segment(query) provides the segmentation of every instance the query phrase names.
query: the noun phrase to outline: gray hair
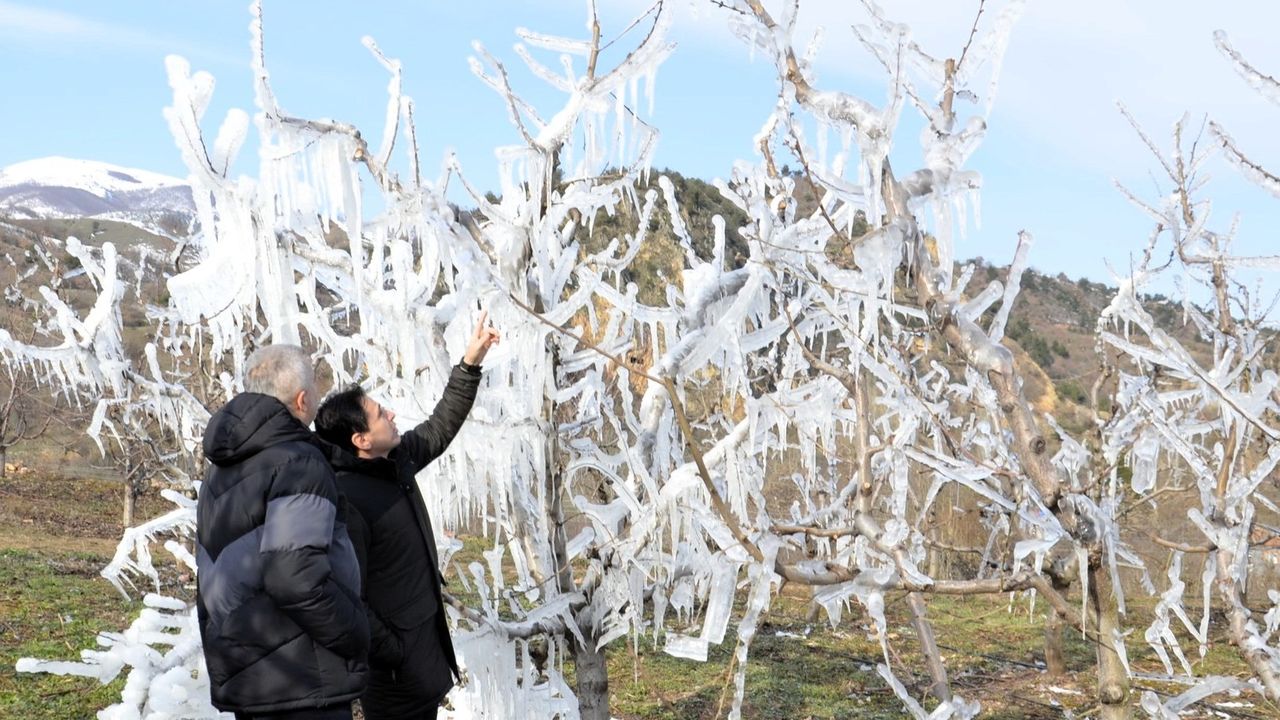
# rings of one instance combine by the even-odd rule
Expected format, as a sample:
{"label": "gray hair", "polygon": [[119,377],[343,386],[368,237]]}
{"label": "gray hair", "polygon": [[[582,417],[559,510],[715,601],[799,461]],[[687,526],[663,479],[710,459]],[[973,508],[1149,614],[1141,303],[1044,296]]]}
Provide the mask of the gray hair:
{"label": "gray hair", "polygon": [[280,344],[263,347],[252,353],[246,361],[244,382],[246,391],[274,396],[288,407],[300,391],[307,390],[314,392],[315,375],[309,354],[301,347],[296,345]]}

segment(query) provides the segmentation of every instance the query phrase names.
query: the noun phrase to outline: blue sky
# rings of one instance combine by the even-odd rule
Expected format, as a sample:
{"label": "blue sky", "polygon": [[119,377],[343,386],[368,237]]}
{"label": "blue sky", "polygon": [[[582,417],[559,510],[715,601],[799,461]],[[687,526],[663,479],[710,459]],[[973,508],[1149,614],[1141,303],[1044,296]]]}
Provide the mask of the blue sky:
{"label": "blue sky", "polygon": [[[1108,280],[1107,264],[1124,269],[1149,232],[1149,222],[1113,189],[1114,178],[1150,195],[1155,163],[1114,107],[1121,99],[1159,142],[1166,142],[1170,127],[1184,110],[1192,114],[1194,128],[1205,113],[1228,128],[1254,158],[1280,172],[1280,108],[1254,95],[1212,45],[1212,30],[1222,28],[1257,67],[1280,75],[1280,46],[1272,40],[1280,21],[1280,3],[1251,0],[1031,0],[1009,47],[988,138],[969,165],[985,174],[981,228],[960,243],[957,254],[1008,262],[1019,228],[1036,235],[1031,265],[1043,271]],[[171,101],[162,59],[173,52],[217,77],[217,88],[205,123],[211,133],[232,106],[252,111],[247,2],[166,3],[125,0],[110,3],[0,0],[0,86],[4,92],[0,166],[51,154],[99,160],[176,175],[186,174],[160,111]],[[480,186],[496,186],[493,148],[517,140],[501,101],[468,71],[474,40],[508,63],[518,87],[537,87],[512,50],[517,25],[549,33],[585,36],[585,0],[516,0],[337,2],[268,2],[265,9],[268,64],[279,101],[291,114],[353,121],[376,141],[385,109],[387,76],[359,41],[366,34],[405,66],[405,90],[416,102],[423,169],[430,178],[449,149],[455,150],[469,177]],[[666,0],[679,6],[673,36],[679,48],[659,72],[653,122],[662,132],[655,164],[706,178],[727,175],[734,160],[755,160],[752,139],[776,97],[773,71],[725,29],[724,12],[703,1]],[[877,103],[885,96],[876,65],[853,41],[848,27],[865,16],[853,0],[802,0],[801,32],[823,24],[827,37],[817,63],[818,85],[862,93]],[[1220,161],[1212,165],[1214,212],[1224,228],[1231,213],[1242,212],[1240,253],[1280,253],[1280,202],[1240,179]],[[909,23],[921,44],[940,56],[955,52],[966,39],[977,0],[880,0],[888,15]],[[647,4],[639,0],[602,0],[607,38]],[[915,120],[899,132],[893,157],[900,172],[917,158]],[[257,173],[249,145],[236,168],[242,173]],[[534,92],[544,110],[552,96]],[[616,60],[626,40],[610,49]]]}

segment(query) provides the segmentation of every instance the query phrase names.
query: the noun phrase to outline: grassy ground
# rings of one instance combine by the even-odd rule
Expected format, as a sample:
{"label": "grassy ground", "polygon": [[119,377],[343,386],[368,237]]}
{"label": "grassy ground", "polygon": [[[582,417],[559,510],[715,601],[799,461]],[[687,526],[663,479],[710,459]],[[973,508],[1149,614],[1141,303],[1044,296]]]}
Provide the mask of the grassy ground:
{"label": "grassy ground", "polygon": [[[97,632],[122,630],[138,610],[138,602],[127,602],[96,572],[107,562],[119,536],[119,485],[114,482],[31,471],[0,480],[0,718],[87,718],[119,697],[122,679],[104,687],[89,679],[20,674],[13,670],[18,657],[76,660],[81,649],[92,648]],[[832,629],[823,615],[811,620],[808,592],[787,586],[762,623],[750,651],[743,717],[752,720],[819,718],[902,718],[902,706],[875,670],[884,660],[878,638],[856,607],[847,612],[839,628]],[[1088,717],[1092,709],[1093,649],[1075,632],[1067,631],[1068,675],[1050,679],[1041,671],[1043,602],[1032,613],[1026,601],[992,598],[938,598],[928,607],[955,691],[965,698],[981,700],[986,718],[1035,718]],[[670,657],[643,641],[637,650],[622,641],[610,647],[611,708],[615,718],[674,720],[724,718],[733,695],[731,657],[737,632],[731,625],[724,644],[712,648],[706,664]],[[892,595],[886,601],[893,669],[915,697],[922,698],[927,684],[904,600]],[[1198,706],[1199,711],[1182,717],[1277,718],[1280,711],[1254,696],[1229,699],[1250,704],[1243,707]],[[1240,675],[1244,670],[1232,647],[1218,636],[1196,672]],[[1141,628],[1129,640],[1130,657],[1136,672],[1159,672],[1161,666],[1140,639]],[[469,538],[456,560],[461,567],[478,558],[485,541]],[[166,507],[163,500],[148,498],[139,512],[145,518]],[[1134,687],[1175,694],[1180,689],[1138,681]],[[1148,616],[1143,607],[1130,610],[1136,620]],[[1187,654],[1197,658],[1194,645],[1186,643]]]}
{"label": "grassy ground", "polygon": [[[982,717],[1002,720],[1096,717],[1094,647],[1077,631],[1067,630],[1065,637],[1067,674],[1050,678],[1044,671],[1044,601],[1031,605],[1024,596],[1011,602],[1008,596],[955,597],[939,596],[929,600],[928,613],[943,654],[953,691],[965,699],[981,701]],[[838,628],[832,629],[824,611],[813,618],[809,591],[791,585],[783,589],[759,627],[749,653],[742,718],[750,720],[782,720],[830,718],[888,719],[909,717],[876,669],[885,659],[873,626],[856,606],[846,612]],[[620,640],[608,649],[612,715],[621,720],[708,720],[726,717],[732,701],[736,628],[731,624],[723,644],[711,647],[706,664],[667,656],[647,638],[636,649]],[[928,711],[937,706],[925,693],[929,684],[904,594],[894,593],[885,598],[891,669]],[[1143,623],[1130,636],[1127,648],[1135,676],[1131,698],[1138,718],[1146,715],[1136,708],[1142,692],[1151,691],[1164,699],[1182,692],[1185,687],[1141,679],[1142,674],[1163,674],[1164,669],[1152,649],[1140,639],[1150,617],[1151,601],[1129,599],[1129,609],[1133,624]],[[1196,643],[1174,627],[1196,674],[1247,677],[1243,662],[1222,633],[1221,615],[1214,618],[1207,655],[1200,659]],[[1223,695],[1181,713],[1183,718],[1280,718],[1280,709],[1257,696],[1230,697]],[[482,559],[485,541],[469,537],[455,559],[459,568]],[[1188,611],[1198,620],[1198,610],[1188,605]],[[741,597],[733,617],[741,616]],[[572,682],[571,661],[566,668]]]}
{"label": "grassy ground", "polygon": [[94,647],[98,631],[124,629],[138,609],[137,604],[125,602],[96,572],[110,559],[97,554],[74,551],[55,553],[0,549],[0,639],[0,718],[62,718],[76,720],[93,716],[93,711],[119,700],[123,677],[105,687],[93,679],[15,673],[14,664],[20,657],[77,660],[81,649]]}
{"label": "grassy ground", "polygon": [[[0,481],[0,718],[87,718],[119,697],[123,678],[105,687],[91,679],[15,673],[14,665],[19,657],[78,660],[80,650],[94,647],[98,632],[124,629],[141,605],[126,601],[98,572],[109,560],[120,534],[120,484],[93,478],[69,479],[32,470],[12,474]],[[157,508],[156,498],[144,503],[143,512]],[[32,458],[17,458],[35,466]]]}
{"label": "grassy ground", "polygon": [[[872,626],[855,610],[834,630],[822,615],[816,623],[807,622],[808,600],[805,593],[784,591],[750,648],[743,717],[750,718],[904,718],[903,707],[875,669],[885,660]],[[981,700],[984,718],[1062,718],[1066,709],[1083,718],[1092,711],[1094,653],[1092,646],[1070,630],[1066,637],[1068,675],[1052,679],[1043,672],[1043,603],[1031,614],[1027,602],[990,598],[936,598],[929,603],[929,614],[943,653],[954,692],[968,700]],[[723,718],[733,695],[730,661],[735,634],[731,628],[728,642],[710,652],[707,664],[690,663],[648,649],[636,654],[621,645],[610,654],[614,714],[624,718]],[[891,665],[913,696],[930,710],[936,704],[924,696],[928,683],[905,601],[899,595],[886,601]],[[1234,674],[1244,669],[1232,648],[1219,640],[1196,672]],[[1183,717],[1280,717],[1276,707],[1263,707],[1258,698],[1246,698],[1254,705],[1223,716],[1206,709]],[[1160,672],[1161,668],[1150,649],[1130,643],[1131,661],[1136,672]],[[1136,680],[1134,689],[1176,694],[1180,689]]]}

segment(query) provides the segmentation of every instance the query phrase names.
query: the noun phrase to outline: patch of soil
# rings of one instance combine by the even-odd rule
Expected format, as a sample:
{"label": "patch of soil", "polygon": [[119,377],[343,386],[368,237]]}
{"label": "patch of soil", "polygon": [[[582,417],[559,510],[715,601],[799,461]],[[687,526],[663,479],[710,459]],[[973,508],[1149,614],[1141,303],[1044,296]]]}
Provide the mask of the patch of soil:
{"label": "patch of soil", "polygon": [[58,536],[28,531],[24,532],[19,528],[0,524],[0,549],[19,550],[33,552],[46,555],[86,554],[96,558],[101,558],[101,562],[94,565],[94,569],[91,574],[96,574],[115,552],[120,537],[112,538]]}
{"label": "patch of soil", "polygon": [[[122,533],[123,488],[120,482],[89,478],[71,478],[56,474],[35,470],[0,478],[0,548],[60,553],[79,552],[110,557]],[[146,493],[137,503],[136,518],[145,519],[166,511],[170,504],[155,493]]]}
{"label": "patch of soil", "polygon": [[1092,699],[1093,676],[1089,673],[1071,673],[1051,679],[1046,674],[1011,665],[986,675],[966,674],[954,680],[953,689],[963,696],[980,696],[985,714],[995,714],[1002,717],[1059,718],[1064,716],[1064,709],[1086,709]]}

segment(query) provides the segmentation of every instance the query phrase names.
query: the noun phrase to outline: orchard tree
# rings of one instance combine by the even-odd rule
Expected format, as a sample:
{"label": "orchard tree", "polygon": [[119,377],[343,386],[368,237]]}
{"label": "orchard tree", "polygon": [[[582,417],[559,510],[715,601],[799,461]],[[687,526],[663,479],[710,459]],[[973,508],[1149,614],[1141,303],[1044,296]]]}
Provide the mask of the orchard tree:
{"label": "orchard tree", "polygon": [[0,478],[6,477],[9,449],[45,435],[55,416],[55,404],[49,401],[46,393],[27,377],[17,373],[11,367],[6,369],[6,376],[0,383]]}

